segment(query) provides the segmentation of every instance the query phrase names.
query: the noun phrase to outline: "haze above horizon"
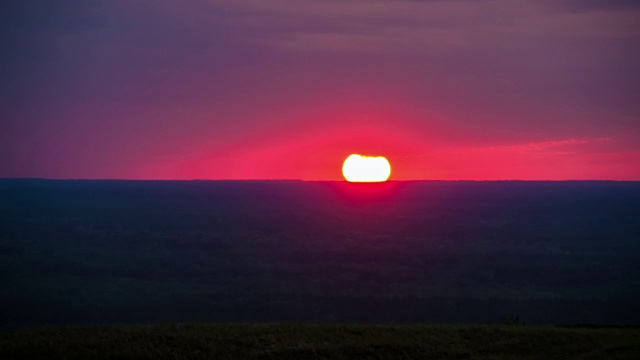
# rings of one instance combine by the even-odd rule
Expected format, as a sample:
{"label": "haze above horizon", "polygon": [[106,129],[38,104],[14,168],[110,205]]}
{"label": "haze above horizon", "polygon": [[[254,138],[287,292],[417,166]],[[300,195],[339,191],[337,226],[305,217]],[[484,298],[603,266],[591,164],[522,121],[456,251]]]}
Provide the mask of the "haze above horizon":
{"label": "haze above horizon", "polygon": [[55,2],[38,0],[26,2],[5,1],[0,4],[0,26],[3,32],[0,139],[0,178],[221,180],[288,179],[342,181],[341,165],[349,154],[384,155],[393,168],[390,180],[640,180],[640,45],[640,3],[626,0],[558,1],[417,1],[359,0],[337,1],[285,0],[264,2],[215,0],[182,2],[173,0]]}

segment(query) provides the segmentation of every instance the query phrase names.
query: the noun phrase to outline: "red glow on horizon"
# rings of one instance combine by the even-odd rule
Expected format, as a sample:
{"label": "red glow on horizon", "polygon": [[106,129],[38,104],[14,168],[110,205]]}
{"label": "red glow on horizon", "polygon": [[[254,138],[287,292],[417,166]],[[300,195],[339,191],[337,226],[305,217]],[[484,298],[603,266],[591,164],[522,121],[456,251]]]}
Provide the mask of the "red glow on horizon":
{"label": "red glow on horizon", "polygon": [[313,129],[298,133],[296,137],[283,138],[275,134],[270,137],[250,139],[245,143],[187,157],[159,161],[137,169],[137,178],[190,179],[270,179],[343,180],[341,168],[346,155],[354,153],[384,154],[393,167],[393,180],[582,180],[601,179],[640,180],[640,171],[626,165],[640,159],[640,152],[610,152],[602,154],[592,149],[608,144],[606,139],[590,139],[537,142],[495,146],[450,146],[426,139],[420,132],[386,127],[362,127],[348,126],[343,128]]}

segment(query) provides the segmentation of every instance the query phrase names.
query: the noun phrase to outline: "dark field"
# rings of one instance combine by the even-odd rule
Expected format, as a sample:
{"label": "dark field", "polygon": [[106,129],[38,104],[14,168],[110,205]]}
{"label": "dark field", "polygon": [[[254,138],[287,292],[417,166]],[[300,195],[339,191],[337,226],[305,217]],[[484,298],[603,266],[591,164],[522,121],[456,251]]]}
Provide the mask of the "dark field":
{"label": "dark field", "polygon": [[83,358],[100,359],[128,358],[137,359],[307,359],[609,359],[636,359],[640,351],[640,328],[613,328],[603,329],[495,326],[449,326],[303,325],[184,325],[102,326],[51,328],[23,331],[0,335],[0,356],[4,358],[57,359]]}
{"label": "dark field", "polygon": [[[435,323],[640,324],[640,182],[402,182],[362,185],[327,182],[272,181],[268,182],[197,181],[189,182],[0,180],[0,272],[2,288],[0,322],[5,329],[52,324],[195,322]],[[295,342],[282,348],[295,355]],[[121,331],[136,333],[136,327]],[[157,334],[167,328],[152,328]]]}

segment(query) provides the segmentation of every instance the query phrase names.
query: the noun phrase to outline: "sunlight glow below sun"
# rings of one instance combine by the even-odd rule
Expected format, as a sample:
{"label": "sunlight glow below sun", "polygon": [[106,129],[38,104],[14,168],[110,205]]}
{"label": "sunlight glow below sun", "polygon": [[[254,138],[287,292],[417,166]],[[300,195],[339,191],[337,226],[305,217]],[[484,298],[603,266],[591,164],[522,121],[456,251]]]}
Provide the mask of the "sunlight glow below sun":
{"label": "sunlight glow below sun", "polygon": [[367,156],[356,154],[351,154],[344,162],[342,169],[343,175],[348,182],[384,182],[389,178],[391,171],[391,167],[389,162],[384,156]]}

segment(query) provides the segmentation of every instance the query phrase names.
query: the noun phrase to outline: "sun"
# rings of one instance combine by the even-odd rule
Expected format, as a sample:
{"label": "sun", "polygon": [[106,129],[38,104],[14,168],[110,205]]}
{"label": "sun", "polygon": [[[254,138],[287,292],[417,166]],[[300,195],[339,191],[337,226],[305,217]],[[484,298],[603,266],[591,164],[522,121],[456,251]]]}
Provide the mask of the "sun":
{"label": "sun", "polygon": [[389,162],[384,156],[368,156],[357,154],[351,154],[345,159],[342,169],[343,177],[349,182],[383,182],[388,180],[391,172],[391,167]]}

